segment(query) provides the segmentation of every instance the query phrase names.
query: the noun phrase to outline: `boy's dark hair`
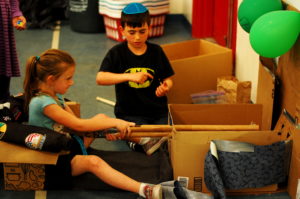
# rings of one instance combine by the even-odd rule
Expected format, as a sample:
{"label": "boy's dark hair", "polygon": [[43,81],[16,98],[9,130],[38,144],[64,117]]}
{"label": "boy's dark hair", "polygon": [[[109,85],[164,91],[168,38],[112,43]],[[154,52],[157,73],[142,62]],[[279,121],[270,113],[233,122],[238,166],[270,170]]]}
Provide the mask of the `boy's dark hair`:
{"label": "boy's dark hair", "polygon": [[133,14],[127,14],[123,12],[121,14],[121,25],[124,29],[125,27],[125,25],[135,28],[136,27],[142,27],[146,22],[149,27],[150,25],[150,15],[148,9],[146,12]]}

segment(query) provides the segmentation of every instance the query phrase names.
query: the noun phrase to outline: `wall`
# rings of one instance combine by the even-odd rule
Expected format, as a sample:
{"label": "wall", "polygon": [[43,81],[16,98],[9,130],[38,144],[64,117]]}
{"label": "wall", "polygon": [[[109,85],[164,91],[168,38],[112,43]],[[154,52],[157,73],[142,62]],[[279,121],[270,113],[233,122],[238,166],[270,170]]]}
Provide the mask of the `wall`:
{"label": "wall", "polygon": [[192,10],[193,0],[170,0],[170,14],[183,14],[190,23],[191,25],[192,23]]}
{"label": "wall", "polygon": [[[256,100],[257,92],[258,70],[259,62],[259,57],[257,53],[253,50],[250,44],[249,38],[249,34],[242,29],[239,24],[238,22],[237,24],[237,32],[236,53],[236,77],[241,81],[251,81],[252,83],[251,99],[255,104]],[[242,1],[243,0],[239,0],[238,4],[239,6]]]}

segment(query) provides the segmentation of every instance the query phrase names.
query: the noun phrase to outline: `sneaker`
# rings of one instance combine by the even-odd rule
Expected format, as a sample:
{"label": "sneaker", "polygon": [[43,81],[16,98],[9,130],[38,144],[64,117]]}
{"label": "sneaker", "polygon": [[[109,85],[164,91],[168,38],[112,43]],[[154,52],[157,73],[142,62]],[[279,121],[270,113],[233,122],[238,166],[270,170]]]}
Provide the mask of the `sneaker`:
{"label": "sneaker", "polygon": [[160,199],[164,198],[162,196],[162,189],[161,185],[153,185],[155,186],[146,185],[144,188],[144,194],[146,197],[146,199]]}
{"label": "sneaker", "polygon": [[148,156],[149,155],[150,155],[154,153],[164,142],[168,140],[168,137],[163,137],[161,138],[153,138],[149,140],[146,144],[142,145],[144,150]]}
{"label": "sneaker", "polygon": [[132,151],[143,152],[144,154],[144,150],[142,146],[143,145],[138,144],[134,142],[128,141],[126,141],[126,142],[128,146]]}

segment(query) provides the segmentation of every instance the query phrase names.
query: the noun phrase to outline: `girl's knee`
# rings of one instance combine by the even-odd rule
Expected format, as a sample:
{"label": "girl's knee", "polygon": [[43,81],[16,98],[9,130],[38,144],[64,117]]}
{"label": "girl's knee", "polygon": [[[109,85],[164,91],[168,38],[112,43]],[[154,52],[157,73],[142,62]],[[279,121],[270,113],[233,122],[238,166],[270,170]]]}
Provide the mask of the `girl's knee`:
{"label": "girl's knee", "polygon": [[97,156],[93,155],[88,155],[90,156],[87,156],[86,160],[86,164],[90,167],[94,168],[95,167],[99,167],[103,166],[105,162],[104,161],[104,160]]}

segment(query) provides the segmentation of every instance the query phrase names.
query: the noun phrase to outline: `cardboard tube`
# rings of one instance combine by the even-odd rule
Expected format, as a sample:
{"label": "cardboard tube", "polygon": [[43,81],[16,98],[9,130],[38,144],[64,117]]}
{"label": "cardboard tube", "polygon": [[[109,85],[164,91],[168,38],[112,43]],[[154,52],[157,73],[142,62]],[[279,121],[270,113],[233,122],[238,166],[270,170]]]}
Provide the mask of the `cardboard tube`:
{"label": "cardboard tube", "polygon": [[259,125],[254,125],[254,124],[252,125],[174,125],[175,129],[178,131],[234,131],[255,130],[259,130]]}

